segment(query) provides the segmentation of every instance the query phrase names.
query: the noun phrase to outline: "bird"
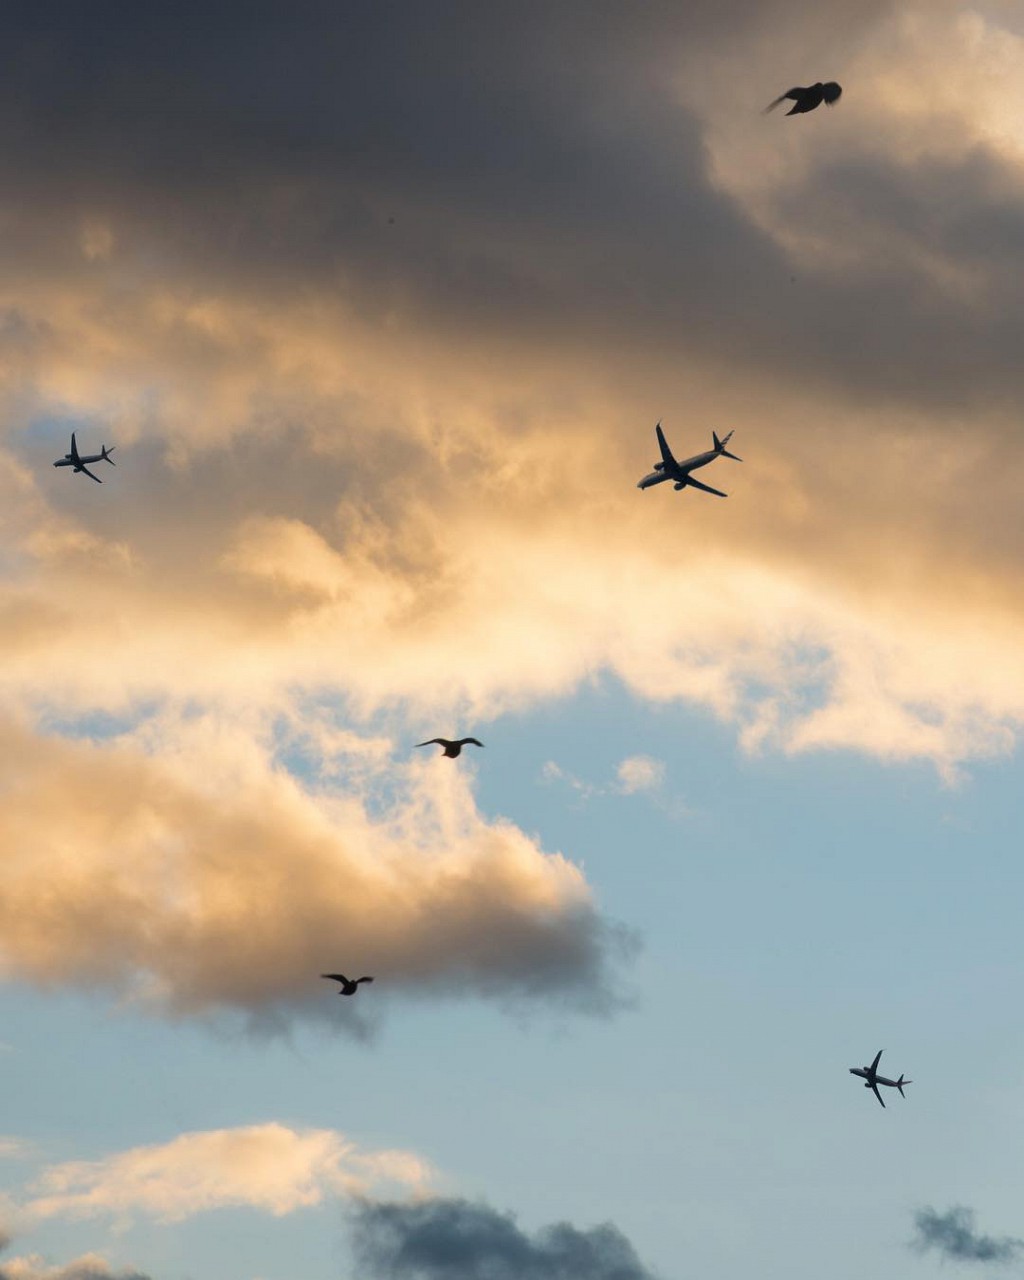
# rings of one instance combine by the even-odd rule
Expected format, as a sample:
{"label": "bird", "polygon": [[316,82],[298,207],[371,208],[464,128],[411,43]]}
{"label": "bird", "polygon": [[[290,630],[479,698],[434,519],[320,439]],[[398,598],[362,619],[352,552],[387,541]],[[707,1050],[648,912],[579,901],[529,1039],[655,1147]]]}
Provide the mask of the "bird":
{"label": "bird", "polygon": [[332,979],[340,982],[341,986],[337,994],[344,996],[350,996],[356,993],[359,984],[373,982],[373,977],[367,976],[361,977],[355,980],[348,979],[345,975],[339,974],[322,974],[321,977],[327,979]]}
{"label": "bird", "polygon": [[817,83],[807,87],[794,87],[776,99],[765,109],[765,113],[769,112],[785,100],[790,99],[795,102],[788,115],[810,112],[823,102],[831,106],[838,100],[842,92],[841,86],[835,82]]}
{"label": "bird", "polygon": [[454,741],[441,738],[432,739],[415,745],[419,747],[434,744],[441,745],[444,749],[443,755],[451,759],[459,756],[464,745],[471,744],[483,747],[483,743],[472,737],[469,737]]}

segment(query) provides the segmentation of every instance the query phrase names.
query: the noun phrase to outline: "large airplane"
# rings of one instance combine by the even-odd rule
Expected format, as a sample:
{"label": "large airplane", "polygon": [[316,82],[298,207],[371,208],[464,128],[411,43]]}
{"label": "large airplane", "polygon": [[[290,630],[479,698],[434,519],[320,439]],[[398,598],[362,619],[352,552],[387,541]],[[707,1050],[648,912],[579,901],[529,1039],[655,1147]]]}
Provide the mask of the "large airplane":
{"label": "large airplane", "polygon": [[883,1050],[879,1050],[870,1066],[849,1069],[850,1073],[865,1079],[864,1087],[872,1089],[883,1108],[885,1104],[878,1089],[879,1084],[898,1089],[904,1098],[903,1087],[911,1083],[901,1074],[898,1080],[893,1080],[880,1076],[877,1072],[878,1064]]}
{"label": "large airplane", "polygon": [[116,446],[106,447],[101,445],[101,454],[80,456],[77,446],[75,433],[73,432],[71,438],[71,451],[61,459],[54,462],[53,467],[65,467],[70,466],[74,468],[75,473],[83,472],[98,483],[102,483],[99,477],[89,470],[86,464],[105,460],[115,465],[109,455]]}
{"label": "large airplane", "polygon": [[675,481],[674,488],[679,491],[688,485],[717,496],[726,497],[726,494],[693,478],[691,472],[722,456],[738,461],[742,460],[727,450],[726,446],[732,435],[732,430],[721,441],[713,431],[714,448],[680,462],[676,460],[668,446],[659,422],[655,428],[663,461],[654,464],[654,470],[638,482],[637,487],[642,490],[667,480]]}

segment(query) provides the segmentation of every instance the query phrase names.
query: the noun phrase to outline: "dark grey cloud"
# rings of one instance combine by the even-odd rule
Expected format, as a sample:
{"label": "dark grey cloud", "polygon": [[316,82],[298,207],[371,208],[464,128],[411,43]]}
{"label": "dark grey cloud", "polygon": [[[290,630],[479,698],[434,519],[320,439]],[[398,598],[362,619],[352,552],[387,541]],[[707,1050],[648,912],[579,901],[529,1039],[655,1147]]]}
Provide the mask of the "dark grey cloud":
{"label": "dark grey cloud", "polygon": [[365,1202],[354,1215],[353,1248],[360,1274],[375,1280],[654,1280],[626,1237],[610,1223],[583,1231],[567,1223],[552,1224],[531,1236],[518,1227],[513,1217],[481,1204],[459,1199],[441,1199],[415,1204]]}
{"label": "dark grey cloud", "polygon": [[980,1234],[975,1230],[973,1210],[956,1205],[942,1214],[929,1206],[915,1213],[916,1237],[913,1245],[921,1250],[934,1250],[951,1261],[1006,1263],[1014,1260],[1024,1248],[1024,1240],[1007,1236],[998,1238]]}
{"label": "dark grey cloud", "polygon": [[[943,161],[896,159],[870,138],[841,158],[826,156],[778,196],[795,225],[854,240],[866,226],[981,270],[992,290],[968,310],[943,293],[900,252],[835,275],[806,266],[794,290],[791,260],[710,177],[704,123],[669,90],[669,76],[682,59],[707,42],[811,19],[808,4],[582,4],[319,4],[263,6],[243,23],[223,4],[153,14],[118,7],[116,24],[73,5],[17,9],[9,30],[12,72],[0,89],[0,176],[30,207],[38,257],[50,261],[60,219],[106,209],[114,215],[135,276],[162,269],[215,287],[336,290],[368,317],[395,313],[490,334],[573,345],[730,359],[772,375],[813,377],[856,400],[889,399],[946,410],[1000,393],[1024,393],[1024,371],[1009,355],[1022,315],[1011,288],[1024,220],[1020,193],[1000,180],[1006,164],[982,147]],[[755,106],[779,87],[749,85],[725,62],[729,96],[751,95],[751,128],[761,127]],[[892,5],[860,5],[857,30],[867,31]],[[11,255],[27,248],[11,230]]]}

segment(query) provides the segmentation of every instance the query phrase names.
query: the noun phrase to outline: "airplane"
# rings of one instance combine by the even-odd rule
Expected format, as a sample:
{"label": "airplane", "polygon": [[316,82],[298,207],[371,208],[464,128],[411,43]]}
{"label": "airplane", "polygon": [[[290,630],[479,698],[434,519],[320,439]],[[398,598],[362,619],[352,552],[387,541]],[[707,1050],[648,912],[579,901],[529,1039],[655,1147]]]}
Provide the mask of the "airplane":
{"label": "airplane", "polygon": [[898,1089],[901,1096],[905,1097],[903,1087],[912,1083],[901,1074],[898,1080],[893,1080],[877,1075],[878,1064],[883,1050],[879,1050],[870,1066],[849,1069],[850,1073],[863,1078],[865,1082],[864,1087],[872,1089],[884,1109],[885,1105],[877,1086],[880,1084]]}
{"label": "airplane", "polygon": [[675,459],[668,446],[659,422],[655,428],[663,461],[654,464],[654,470],[638,482],[637,487],[642,490],[667,480],[673,480],[675,489],[680,490],[688,485],[717,496],[726,497],[726,494],[693,478],[690,472],[722,456],[738,461],[742,460],[725,448],[733,433],[731,430],[721,441],[713,431],[714,448],[680,462]]}
{"label": "airplane", "polygon": [[98,483],[103,483],[85,464],[105,460],[116,466],[109,455],[116,446],[106,447],[101,445],[101,453],[96,455],[80,455],[77,448],[76,436],[73,431],[71,438],[71,451],[62,459],[53,462],[53,467],[65,467],[70,466],[74,468],[75,473],[83,472]]}

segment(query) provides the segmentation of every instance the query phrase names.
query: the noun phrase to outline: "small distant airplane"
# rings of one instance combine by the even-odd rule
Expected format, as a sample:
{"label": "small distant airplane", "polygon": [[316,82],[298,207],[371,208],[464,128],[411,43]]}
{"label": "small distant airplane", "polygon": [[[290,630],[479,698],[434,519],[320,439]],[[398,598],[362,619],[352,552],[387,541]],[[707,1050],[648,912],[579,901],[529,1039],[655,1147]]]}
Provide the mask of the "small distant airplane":
{"label": "small distant airplane", "polygon": [[342,985],[336,994],[343,996],[350,996],[355,994],[359,985],[363,983],[370,983],[374,980],[371,976],[366,976],[351,980],[341,974],[322,974],[322,978],[339,981]]}
{"label": "small distant airplane", "polygon": [[96,455],[80,455],[77,446],[75,432],[71,436],[71,451],[61,459],[54,462],[53,467],[65,467],[70,466],[74,468],[75,473],[83,472],[98,483],[103,483],[85,464],[105,460],[116,466],[109,455],[116,446],[106,447],[101,445],[101,453]]}
{"label": "small distant airplane", "polygon": [[787,115],[805,113],[815,109],[823,102],[831,107],[842,94],[842,87],[836,82],[818,82],[813,85],[805,87],[794,87],[776,99],[765,109],[765,114],[771,111],[779,104],[788,99],[795,103]]}
{"label": "small distant airplane", "polygon": [[473,737],[468,737],[460,740],[448,740],[441,738],[432,739],[416,745],[418,747],[435,744],[441,745],[444,749],[443,756],[450,758],[456,758],[460,755],[463,745],[472,744],[481,747],[485,745]]}
{"label": "small distant airplane", "polygon": [[694,470],[707,464],[719,457],[725,457],[738,461],[742,460],[725,448],[734,431],[730,431],[721,441],[713,431],[714,448],[680,462],[675,459],[668,446],[659,422],[655,428],[663,461],[654,464],[654,470],[638,482],[637,487],[642,490],[667,480],[675,481],[674,488],[679,491],[688,485],[717,496],[726,497],[725,493],[694,479],[690,473]]}
{"label": "small distant airplane", "polygon": [[879,1061],[883,1050],[879,1050],[870,1066],[849,1069],[850,1073],[865,1079],[864,1087],[872,1089],[883,1108],[885,1104],[877,1088],[879,1084],[898,1089],[904,1098],[903,1087],[912,1083],[901,1074],[898,1080],[892,1080],[878,1075],[877,1070]]}

